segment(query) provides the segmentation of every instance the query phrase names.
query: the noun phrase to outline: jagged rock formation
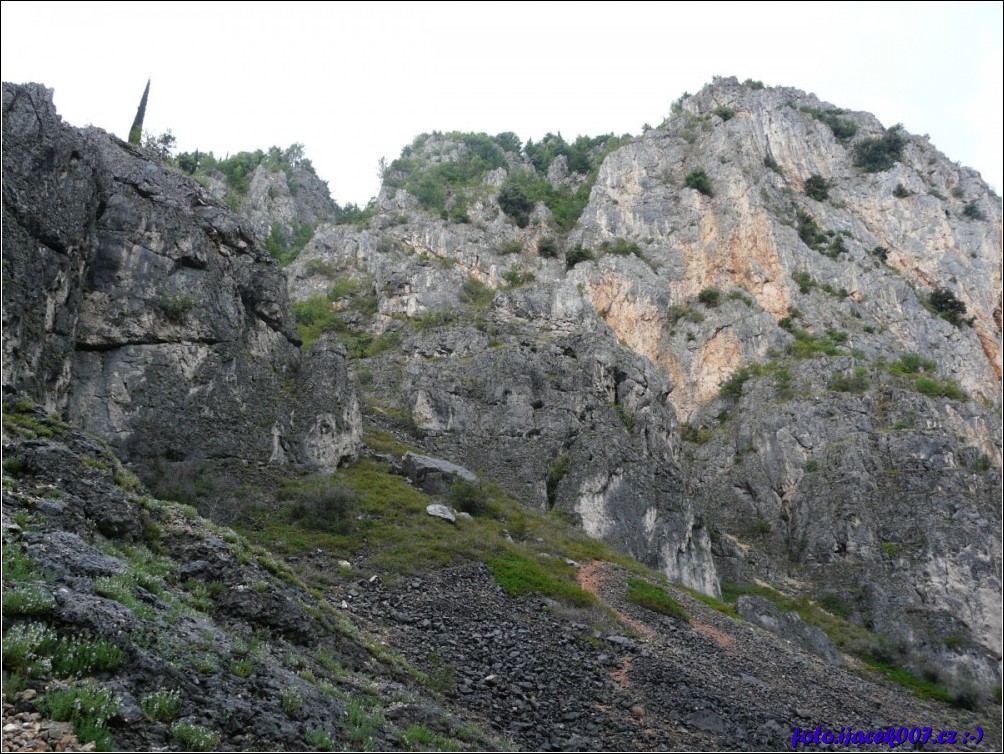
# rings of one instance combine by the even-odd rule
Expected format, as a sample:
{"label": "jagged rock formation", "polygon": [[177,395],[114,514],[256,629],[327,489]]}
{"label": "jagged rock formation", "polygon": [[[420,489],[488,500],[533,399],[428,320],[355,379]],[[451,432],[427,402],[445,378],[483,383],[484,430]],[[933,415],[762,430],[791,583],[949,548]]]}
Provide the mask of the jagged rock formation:
{"label": "jagged rock formation", "polygon": [[[372,344],[356,351],[373,422],[397,424],[436,452],[476,468],[526,498],[572,512],[586,529],[706,592],[717,575],[733,580],[765,579],[787,593],[823,596],[837,609],[889,638],[911,663],[992,684],[1000,675],[1000,520],[1001,205],[975,172],[950,163],[924,138],[885,128],[867,113],[845,112],[795,89],[751,87],[725,78],[677,104],[668,122],[611,152],[589,176],[569,170],[565,156],[538,169],[508,150],[479,181],[449,184],[438,200],[415,175],[418,164],[432,177],[444,162],[466,167],[480,143],[448,135],[420,139],[391,167],[375,215],[365,227],[323,225],[289,270],[291,298],[306,301],[327,295],[344,336]],[[568,233],[552,196],[595,181],[578,221]],[[545,196],[517,219],[505,188],[516,182]],[[347,278],[371,299],[365,308],[337,288]],[[965,317],[939,309],[939,294],[964,305]]]}
{"label": "jagged rock formation", "polygon": [[169,478],[206,462],[260,463],[294,460],[331,468],[356,454],[360,436],[359,405],[346,375],[344,348],[320,343],[306,356],[301,354],[281,270],[258,245],[248,225],[185,176],[143,151],[94,128],[83,131],[62,124],[44,87],[3,86],[4,163],[4,382],[106,439],[121,456],[145,472]]}

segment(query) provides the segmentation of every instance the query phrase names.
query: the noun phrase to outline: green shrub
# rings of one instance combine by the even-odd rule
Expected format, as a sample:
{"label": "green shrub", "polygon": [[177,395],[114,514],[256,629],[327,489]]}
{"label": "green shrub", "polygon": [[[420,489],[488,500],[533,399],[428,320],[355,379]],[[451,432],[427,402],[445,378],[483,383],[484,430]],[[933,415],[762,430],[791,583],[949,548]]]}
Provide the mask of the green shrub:
{"label": "green shrub", "polygon": [[8,457],[3,460],[2,464],[3,472],[15,476],[23,475],[29,468],[22,458]]}
{"label": "green shrub", "polygon": [[542,237],[537,244],[538,253],[541,257],[548,258],[557,258],[559,251],[557,242],[552,237]]}
{"label": "green shrub", "polygon": [[667,319],[670,324],[674,325],[681,320],[686,320],[695,323],[704,322],[705,316],[692,307],[684,305],[671,305],[667,310]]}
{"label": "green shrub", "polygon": [[51,649],[53,671],[60,676],[84,677],[96,673],[108,672],[116,669],[124,662],[125,652],[120,648],[105,639],[91,639],[80,637],[62,637]]}
{"label": "green shrub", "polygon": [[556,558],[542,558],[538,561],[531,558],[512,547],[505,547],[500,554],[490,556],[485,561],[497,583],[512,597],[533,592],[581,606],[591,606],[597,601],[592,595],[573,583],[574,571],[562,561]]}
{"label": "green shrub", "polygon": [[535,274],[528,272],[522,272],[518,269],[514,267],[502,275],[506,283],[506,288],[516,288],[528,283],[535,281]]}
{"label": "green shrub", "polygon": [[747,381],[757,374],[757,370],[751,366],[746,366],[736,370],[725,380],[720,384],[720,396],[736,399],[742,397],[743,387]]}
{"label": "green shrub", "polygon": [[880,548],[883,554],[889,557],[894,557],[898,555],[901,549],[901,545],[897,543],[889,541],[884,541],[880,543]]}
{"label": "green shrub", "polygon": [[180,691],[162,689],[142,696],[139,701],[141,709],[152,720],[167,723],[175,720],[181,709]]}
{"label": "green shrub", "polygon": [[791,278],[798,284],[800,293],[804,294],[808,294],[812,289],[818,285],[814,278],[806,271],[802,270],[798,270],[791,275]]}
{"label": "green shrub", "polygon": [[929,295],[928,302],[931,308],[943,318],[952,324],[958,327],[967,322],[963,317],[967,312],[967,308],[964,302],[960,301],[951,290],[945,287],[938,287]]}
{"label": "green shrub", "polygon": [[888,170],[893,167],[895,163],[901,160],[902,149],[908,143],[902,132],[902,126],[896,125],[889,129],[883,136],[865,139],[854,146],[854,164],[867,172],[880,172]]}
{"label": "green shrub", "polygon": [[479,484],[469,482],[461,479],[454,482],[449,491],[447,497],[448,502],[454,509],[465,512],[473,516],[483,515],[487,511],[488,501],[488,495],[486,490]]}
{"label": "green shrub", "polygon": [[759,80],[754,80],[750,78],[743,81],[743,86],[752,90],[760,90],[764,89],[764,83]]}
{"label": "green shrub", "polygon": [[307,529],[332,533],[344,533],[347,529],[350,513],[357,502],[357,496],[354,491],[330,476],[318,476],[288,482],[280,486],[277,496],[280,501],[288,501],[285,509],[289,520]]}
{"label": "green shrub", "polygon": [[570,269],[582,262],[594,259],[593,253],[589,250],[578,244],[577,246],[567,251],[565,259],[566,265],[566,269]]}
{"label": "green shrub", "polygon": [[713,436],[713,431],[710,427],[696,426],[684,421],[680,426],[680,435],[681,439],[698,445],[702,445],[710,441]]}
{"label": "green shrub", "polygon": [[833,592],[824,591],[819,594],[816,601],[825,609],[832,614],[842,618],[847,618],[851,612],[850,608],[844,602],[840,596]]}
{"label": "green shrub", "polygon": [[40,705],[42,712],[53,720],[71,722],[78,739],[83,743],[95,743],[97,749],[104,751],[112,750],[113,744],[111,737],[106,728],[108,720],[117,713],[121,702],[111,691],[92,682],[53,690],[46,694]]}
{"label": "green shrub", "polygon": [[878,258],[881,262],[886,263],[887,259],[889,253],[887,248],[882,246],[876,246],[871,250],[870,254]]}
{"label": "green shrub", "polygon": [[818,471],[819,465],[818,460],[814,459],[809,459],[805,464],[805,471],[810,473]]}
{"label": "green shrub", "polygon": [[335,740],[330,733],[322,728],[311,728],[305,732],[304,739],[307,744],[313,748],[322,751],[333,751],[335,747]]}
{"label": "green shrub", "polygon": [[962,214],[965,217],[969,219],[980,220],[986,220],[986,214],[979,208],[975,202],[969,202],[964,207]]}
{"label": "green shrub", "polygon": [[922,357],[920,354],[910,352],[902,355],[898,361],[889,366],[890,373],[909,375],[925,372],[932,373],[936,371],[937,367],[936,361]]}
{"label": "green shrub", "polygon": [[635,424],[635,417],[624,408],[623,405],[618,403],[614,407],[615,411],[629,433],[633,432]]}
{"label": "green shrub", "polygon": [[855,367],[850,376],[837,372],[833,372],[828,384],[829,389],[837,391],[846,392],[863,393],[868,387],[868,372],[866,368],[862,367]]}
{"label": "green shrub", "polygon": [[368,705],[358,698],[352,698],[345,709],[346,718],[344,730],[352,747],[358,750],[370,750],[375,742],[376,734],[384,723],[384,718],[381,710],[371,710]]}
{"label": "green shrub", "polygon": [[201,752],[214,751],[220,744],[220,735],[211,729],[188,723],[176,722],[171,728],[172,735],[180,741],[188,751]]}
{"label": "green shrub", "polygon": [[522,142],[518,135],[512,132],[501,132],[494,137],[494,142],[506,152],[517,154],[521,152],[522,146]]}
{"label": "green shrub", "polygon": [[622,256],[633,254],[641,256],[641,250],[638,244],[634,242],[629,242],[623,238],[617,238],[612,241],[603,241],[600,246],[600,250],[606,253]]}
{"label": "green shrub", "polygon": [[799,237],[805,244],[811,248],[816,249],[819,245],[824,244],[828,241],[828,237],[820,228],[812,216],[799,209],[796,210],[797,226],[797,230]]}
{"label": "green shrub", "polygon": [[853,137],[857,130],[857,125],[852,121],[838,117],[846,112],[844,110],[837,108],[826,110],[820,108],[804,106],[799,109],[809,114],[827,126],[838,140],[843,142]]}
{"label": "green shrub", "polygon": [[156,307],[165,319],[173,324],[179,325],[184,324],[188,321],[188,316],[194,306],[194,302],[190,296],[181,294],[161,294],[154,302]]}
{"label": "green shrub", "polygon": [[829,244],[819,251],[830,258],[836,259],[840,254],[847,252],[847,248],[843,239],[843,236],[838,234],[832,238]]}
{"label": "green shrub", "polygon": [[918,392],[931,397],[944,397],[954,400],[963,401],[968,401],[968,396],[955,381],[949,378],[940,379],[922,376],[918,376],[915,381],[915,386]]}
{"label": "green shrub", "polygon": [[989,470],[991,467],[991,462],[989,457],[985,453],[981,453],[972,460],[968,465],[971,471],[982,472]]}
{"label": "green shrub", "polygon": [[561,481],[568,472],[570,467],[570,456],[566,453],[561,453],[557,457],[548,472],[546,479],[546,495],[549,508],[553,508],[557,500],[557,493],[558,487]]}
{"label": "green shrub", "polygon": [[500,244],[498,250],[500,254],[517,254],[522,252],[523,248],[523,243],[518,240],[510,240],[512,241],[507,241]]}
{"label": "green shrub", "polygon": [[782,170],[772,155],[768,154],[764,158],[763,162],[764,166],[776,173],[781,174]]}
{"label": "green shrub", "polygon": [[628,583],[628,589],[627,600],[653,611],[689,623],[690,617],[681,605],[663,589],[639,578],[629,578]]}
{"label": "green shrub", "polygon": [[734,117],[735,113],[734,109],[726,106],[718,106],[712,112],[724,121],[727,121]]}
{"label": "green shrub", "polygon": [[685,178],[684,186],[695,190],[709,197],[714,197],[714,192],[710,180],[704,169],[696,169],[689,172]]}
{"label": "green shrub", "polygon": [[804,192],[811,198],[818,201],[824,201],[829,197],[828,190],[830,186],[829,182],[817,174],[812,174],[806,181],[804,185]]}
{"label": "green shrub", "polygon": [[[254,662],[249,658],[240,659],[231,661],[229,667],[231,673],[239,678],[246,679],[250,677],[254,670]],[[257,582],[261,584],[266,582]]]}
{"label": "green shrub", "polygon": [[902,183],[897,183],[897,185],[893,191],[893,196],[897,198],[907,198],[913,194],[903,186]]}
{"label": "green shrub", "polygon": [[464,281],[458,294],[459,300],[474,309],[479,310],[484,310],[490,308],[494,300],[495,290],[473,277],[468,277]]}
{"label": "green shrub", "polygon": [[513,219],[518,227],[525,228],[529,223],[529,216],[535,206],[535,202],[531,199],[520,185],[510,179],[501,187],[497,199],[500,207],[505,214]]}
{"label": "green shrub", "polygon": [[706,287],[699,292],[698,297],[698,301],[709,308],[714,308],[719,305],[721,298],[721,293],[719,289],[715,287]]}
{"label": "green shrub", "polygon": [[50,613],[55,606],[55,601],[50,592],[32,583],[6,589],[3,593],[2,600],[3,615],[11,617],[15,616],[44,615]]}
{"label": "green shrub", "polygon": [[286,687],[280,691],[280,703],[283,710],[286,715],[291,718],[297,717],[303,709],[303,697],[297,689],[290,687]]}
{"label": "green shrub", "polygon": [[419,315],[412,320],[417,329],[421,330],[432,329],[449,325],[457,319],[457,315],[454,311],[447,309],[442,309],[438,310],[429,310]]}

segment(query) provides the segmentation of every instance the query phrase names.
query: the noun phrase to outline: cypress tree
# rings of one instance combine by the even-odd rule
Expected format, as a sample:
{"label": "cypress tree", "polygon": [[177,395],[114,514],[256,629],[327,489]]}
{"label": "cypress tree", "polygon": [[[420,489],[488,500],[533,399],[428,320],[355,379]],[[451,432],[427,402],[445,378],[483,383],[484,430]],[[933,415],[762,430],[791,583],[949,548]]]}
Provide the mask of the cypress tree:
{"label": "cypress tree", "polygon": [[135,117],[129,133],[128,140],[130,144],[140,145],[141,141],[145,113],[150,86],[150,80],[149,78],[145,88]]}

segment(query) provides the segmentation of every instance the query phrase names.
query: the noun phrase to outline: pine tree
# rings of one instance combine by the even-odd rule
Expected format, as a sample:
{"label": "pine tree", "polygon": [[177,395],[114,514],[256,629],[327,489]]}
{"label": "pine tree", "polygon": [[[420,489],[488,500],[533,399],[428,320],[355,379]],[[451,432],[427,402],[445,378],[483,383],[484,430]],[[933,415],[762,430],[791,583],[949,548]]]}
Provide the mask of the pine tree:
{"label": "pine tree", "polygon": [[138,146],[141,142],[145,113],[150,86],[150,80],[149,78],[145,88],[134,120],[129,133],[128,142]]}

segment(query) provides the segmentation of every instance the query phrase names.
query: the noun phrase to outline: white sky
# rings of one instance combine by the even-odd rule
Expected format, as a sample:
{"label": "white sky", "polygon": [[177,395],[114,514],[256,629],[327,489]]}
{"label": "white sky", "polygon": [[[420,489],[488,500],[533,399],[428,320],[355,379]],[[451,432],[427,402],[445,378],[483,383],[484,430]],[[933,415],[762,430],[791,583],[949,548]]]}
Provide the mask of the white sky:
{"label": "white sky", "polygon": [[55,89],[56,106],[67,122],[127,134],[147,77],[153,78],[145,126],[152,131],[173,130],[180,149],[227,153],[301,142],[336,201],[364,203],[378,190],[377,160],[392,159],[421,131],[514,131],[524,140],[559,131],[569,140],[580,134],[640,132],[643,123],[659,124],[682,91],[696,92],[716,74],[798,87],[840,107],[874,112],[886,126],[901,121],[910,132],[930,135],[935,145],[952,159],[976,168],[999,193],[1002,186],[1002,3],[581,3],[375,3],[3,2],[0,51],[3,81],[39,81]]}

